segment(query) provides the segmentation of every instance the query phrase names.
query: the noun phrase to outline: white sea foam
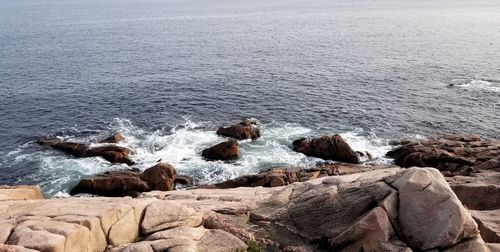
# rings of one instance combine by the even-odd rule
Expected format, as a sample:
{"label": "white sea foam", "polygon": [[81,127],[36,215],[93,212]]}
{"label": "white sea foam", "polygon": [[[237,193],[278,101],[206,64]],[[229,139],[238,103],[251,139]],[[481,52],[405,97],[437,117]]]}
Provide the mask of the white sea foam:
{"label": "white sea foam", "polygon": [[[319,133],[296,124],[270,123],[263,126],[261,137],[255,140],[239,140],[242,158],[232,162],[214,161],[205,161],[200,154],[203,149],[227,139],[215,134],[214,125],[209,122],[194,122],[187,120],[179,125],[153,130],[147,130],[136,126],[128,119],[115,119],[111,124],[108,131],[100,133],[99,136],[87,136],[83,138],[69,135],[63,138],[75,141],[94,141],[103,137],[112,132],[119,132],[126,138],[120,145],[133,149],[132,159],[137,162],[134,167],[143,170],[153,165],[160,159],[164,162],[172,163],[176,167],[178,174],[192,176],[197,183],[214,183],[277,166],[290,167],[313,167],[320,159],[309,157],[291,150],[291,143],[295,140],[302,137],[319,135]],[[110,170],[125,169],[130,167],[122,164],[114,165],[98,157],[88,158],[73,158],[54,150],[48,149],[41,150],[35,143],[30,143],[11,154],[11,160],[17,168],[23,164],[37,166],[35,172],[20,178],[20,183],[27,183],[31,181],[39,184],[47,195],[57,197],[66,197],[69,190],[82,178],[93,174]],[[349,132],[345,132],[341,134],[356,151],[367,151],[375,158],[374,162],[385,163],[390,161],[383,156],[390,148],[386,141],[378,138],[373,134],[367,134],[360,129]],[[31,145],[31,150],[26,149]]]}
{"label": "white sea foam", "polygon": [[495,92],[500,92],[500,81],[489,80],[473,79],[455,79],[450,82],[454,85],[461,88],[465,88],[475,90],[483,90]]}

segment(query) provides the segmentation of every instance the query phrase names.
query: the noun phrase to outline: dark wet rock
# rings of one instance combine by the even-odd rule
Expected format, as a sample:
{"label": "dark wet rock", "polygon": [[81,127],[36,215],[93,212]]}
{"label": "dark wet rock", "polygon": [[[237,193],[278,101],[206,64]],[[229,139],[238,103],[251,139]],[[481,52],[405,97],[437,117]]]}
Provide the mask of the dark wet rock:
{"label": "dark wet rock", "polygon": [[423,140],[419,140],[407,141],[400,146],[388,152],[387,156],[394,158],[397,165],[404,167],[418,166],[421,167],[434,167],[449,175],[467,175],[478,170],[493,170],[500,171],[500,163],[499,159],[500,153],[500,141],[496,140],[482,140],[477,136],[446,135],[442,137]]}
{"label": "dark wet rock", "polygon": [[359,163],[360,160],[357,153],[350,147],[340,135],[337,134],[333,135],[327,135],[312,139],[303,138],[293,141],[293,150],[304,154],[310,156],[321,158],[327,160],[339,161],[343,162],[352,163]]}
{"label": "dark wet rock", "polygon": [[125,138],[119,133],[117,133],[104,139],[99,142],[101,143],[118,143],[124,140]]}
{"label": "dark wet rock", "polygon": [[45,138],[37,141],[40,145],[47,146],[65,153],[72,156],[81,158],[86,157],[101,157],[108,161],[112,163],[123,163],[129,165],[133,165],[134,163],[129,157],[131,150],[127,148],[119,146],[113,145],[106,145],[95,147],[91,147],[87,144],[70,142],[64,142],[59,138]]}
{"label": "dark wet rock", "polygon": [[59,143],[47,145],[55,149],[61,151],[69,155],[71,155],[77,157],[86,157],[86,153],[89,149],[89,146],[85,144],[76,143],[70,142],[61,142],[63,143]]}
{"label": "dark wet rock", "polygon": [[129,157],[131,150],[127,148],[113,145],[105,145],[107,146],[103,146],[91,148],[86,151],[84,155],[86,157],[93,157],[98,156],[102,157],[108,161],[112,163],[124,163],[128,165],[133,165],[134,163]]}
{"label": "dark wet rock", "polygon": [[172,165],[163,163],[158,164],[145,170],[140,176],[142,180],[147,182],[150,188],[153,190],[169,191],[174,189],[176,177],[176,173],[175,169]]}
{"label": "dark wet rock", "polygon": [[110,171],[88,178],[82,179],[77,186],[72,189],[70,193],[72,195],[83,193],[87,193],[96,195],[118,197],[135,195],[135,192],[145,192],[151,190],[146,181],[140,180],[140,173],[129,171]]}
{"label": "dark wet rock", "polygon": [[133,170],[111,171],[106,172],[87,178],[82,179],[77,186],[72,189],[70,193],[72,195],[84,193],[97,195],[118,197],[123,196],[137,196],[139,193],[153,190],[166,191],[173,190],[176,177],[176,172],[174,167],[169,164],[161,163],[147,169],[143,173]]}
{"label": "dark wet rock", "polygon": [[226,141],[213,146],[203,150],[202,152],[202,156],[207,159],[210,160],[231,160],[236,159],[240,157],[240,151],[239,146],[237,141],[233,139]]}
{"label": "dark wet rock", "polygon": [[237,124],[232,125],[228,127],[220,127],[216,133],[223,136],[234,138],[239,140],[246,139],[255,139],[260,137],[260,122],[254,118],[250,118],[252,119],[247,119]]}

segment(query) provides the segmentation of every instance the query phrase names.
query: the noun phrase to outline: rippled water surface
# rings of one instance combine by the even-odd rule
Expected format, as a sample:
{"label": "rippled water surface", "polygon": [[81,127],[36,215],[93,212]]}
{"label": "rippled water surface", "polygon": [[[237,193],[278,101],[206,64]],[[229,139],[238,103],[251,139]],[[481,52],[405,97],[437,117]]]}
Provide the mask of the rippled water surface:
{"label": "rippled water surface", "polygon": [[[145,169],[160,158],[175,164],[179,173],[191,175],[200,183],[214,182],[279,165],[309,166],[318,161],[290,151],[289,144],[298,137],[340,132],[356,150],[369,150],[383,163],[388,140],[408,136],[427,136],[445,133],[475,133],[488,137],[499,137],[500,130],[500,2],[495,0],[479,1],[340,0],[316,1],[280,0],[273,1],[212,0],[98,0],[0,0],[0,183],[38,183],[48,195],[65,192],[81,178],[94,173],[124,167],[110,164],[98,158],[76,159],[37,146],[32,140],[45,135],[56,135],[79,141],[93,141],[118,130],[127,137],[123,145],[135,149],[136,168]],[[246,117],[257,117],[264,123],[263,137],[256,141],[241,141],[243,158],[235,163],[207,162],[198,156],[202,149],[223,140],[213,132],[220,125],[235,122]]]}

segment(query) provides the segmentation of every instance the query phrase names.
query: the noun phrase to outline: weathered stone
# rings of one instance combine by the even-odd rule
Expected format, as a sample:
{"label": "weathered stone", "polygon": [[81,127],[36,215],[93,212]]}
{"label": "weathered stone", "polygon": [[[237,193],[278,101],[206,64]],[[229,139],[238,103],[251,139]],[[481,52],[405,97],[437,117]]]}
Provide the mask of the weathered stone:
{"label": "weathered stone", "polygon": [[404,167],[418,166],[421,167],[434,167],[442,171],[449,172],[450,175],[468,175],[476,170],[500,169],[500,161],[499,157],[500,153],[500,141],[496,140],[482,140],[476,136],[443,136],[445,137],[408,141],[387,153],[387,156],[394,158],[397,165]]}
{"label": "weathered stone", "polygon": [[8,243],[22,246],[43,251],[103,251],[107,244],[117,246],[134,241],[139,235],[139,229],[142,216],[147,205],[154,201],[153,199],[144,199],[138,200],[115,198],[74,198],[72,199],[53,199],[33,201],[5,201],[8,207],[0,212],[0,227],[3,222],[12,220],[15,226],[9,238]]}
{"label": "weathered stone", "polygon": [[475,238],[478,234],[477,226],[470,214],[461,204],[459,200],[448,185],[439,171],[434,169],[410,168],[401,173],[401,176],[392,181],[392,178],[385,179],[399,191],[399,213],[398,217],[401,234],[409,245],[413,248],[424,250],[435,248],[445,248],[454,244],[462,239]]}
{"label": "weathered stone", "polygon": [[327,160],[331,160],[344,162],[351,163],[359,163],[359,158],[356,152],[353,150],[351,148],[340,135],[336,134],[337,135],[323,136],[316,138],[310,140],[305,138],[299,139],[293,142],[293,150],[304,154],[308,156],[312,156],[320,158]]}
{"label": "weathered stone", "polygon": [[193,209],[182,205],[178,203],[170,201],[158,201],[153,203],[146,208],[145,214],[141,226],[143,234],[150,234],[154,232],[166,229],[182,226],[195,227],[201,224],[203,215],[197,212]]}
{"label": "weathered stone", "polygon": [[15,226],[15,221],[11,219],[12,220],[6,219],[8,220],[0,220],[0,244],[4,244],[8,239],[11,233]]}
{"label": "weathered stone", "polygon": [[387,244],[395,243],[393,245],[405,247],[401,241],[391,241],[395,235],[392,225],[385,210],[380,207],[376,207],[365,215],[345,231],[336,237],[330,240],[330,244],[335,251],[380,251],[385,250]]}
{"label": "weathered stone", "polygon": [[0,201],[7,200],[21,200],[38,199],[42,199],[44,198],[42,193],[39,187],[37,186],[14,186],[0,185]]}
{"label": "weathered stone", "polygon": [[37,250],[28,249],[24,247],[17,245],[6,245],[0,244],[0,252],[37,252]]}
{"label": "weathered stone", "polygon": [[218,144],[211,147],[203,150],[201,154],[203,157],[209,160],[231,160],[236,159],[240,157],[240,151],[239,146],[237,141],[232,139]]}

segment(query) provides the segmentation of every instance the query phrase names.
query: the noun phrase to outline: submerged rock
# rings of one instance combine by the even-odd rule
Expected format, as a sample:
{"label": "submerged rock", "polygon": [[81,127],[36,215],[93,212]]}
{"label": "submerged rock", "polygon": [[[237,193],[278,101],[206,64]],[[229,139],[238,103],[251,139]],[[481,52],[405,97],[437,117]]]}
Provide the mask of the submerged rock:
{"label": "submerged rock", "polygon": [[101,157],[108,161],[112,163],[123,163],[128,165],[132,165],[135,163],[129,157],[131,150],[125,147],[114,145],[107,145],[95,147],[91,147],[87,144],[70,142],[63,142],[63,140],[59,138],[45,138],[37,141],[40,145],[47,146],[65,153],[72,156],[81,158],[86,157]]}
{"label": "submerged rock", "polygon": [[220,127],[216,133],[223,136],[229,137],[240,140],[247,139],[255,139],[260,137],[260,122],[254,118],[249,118],[251,119],[246,119],[238,124],[235,124],[228,127]]}
{"label": "submerged rock", "polygon": [[312,139],[303,138],[293,141],[293,150],[304,154],[310,156],[321,158],[327,160],[339,161],[343,162],[352,163],[359,163],[360,160],[357,153],[350,147],[340,135],[337,134],[333,135],[327,135]]}
{"label": "submerged rock", "polygon": [[85,193],[104,196],[135,196],[139,193],[154,190],[166,191],[174,189],[174,182],[176,178],[176,172],[173,165],[161,163],[145,170],[142,174],[139,172],[130,170],[120,171],[109,171],[87,178],[82,179],[70,192],[71,195]]}
{"label": "submerged rock", "polygon": [[201,154],[203,157],[209,160],[232,160],[236,159],[240,157],[240,152],[239,145],[237,141],[233,139],[226,141],[213,146],[203,150]]}

